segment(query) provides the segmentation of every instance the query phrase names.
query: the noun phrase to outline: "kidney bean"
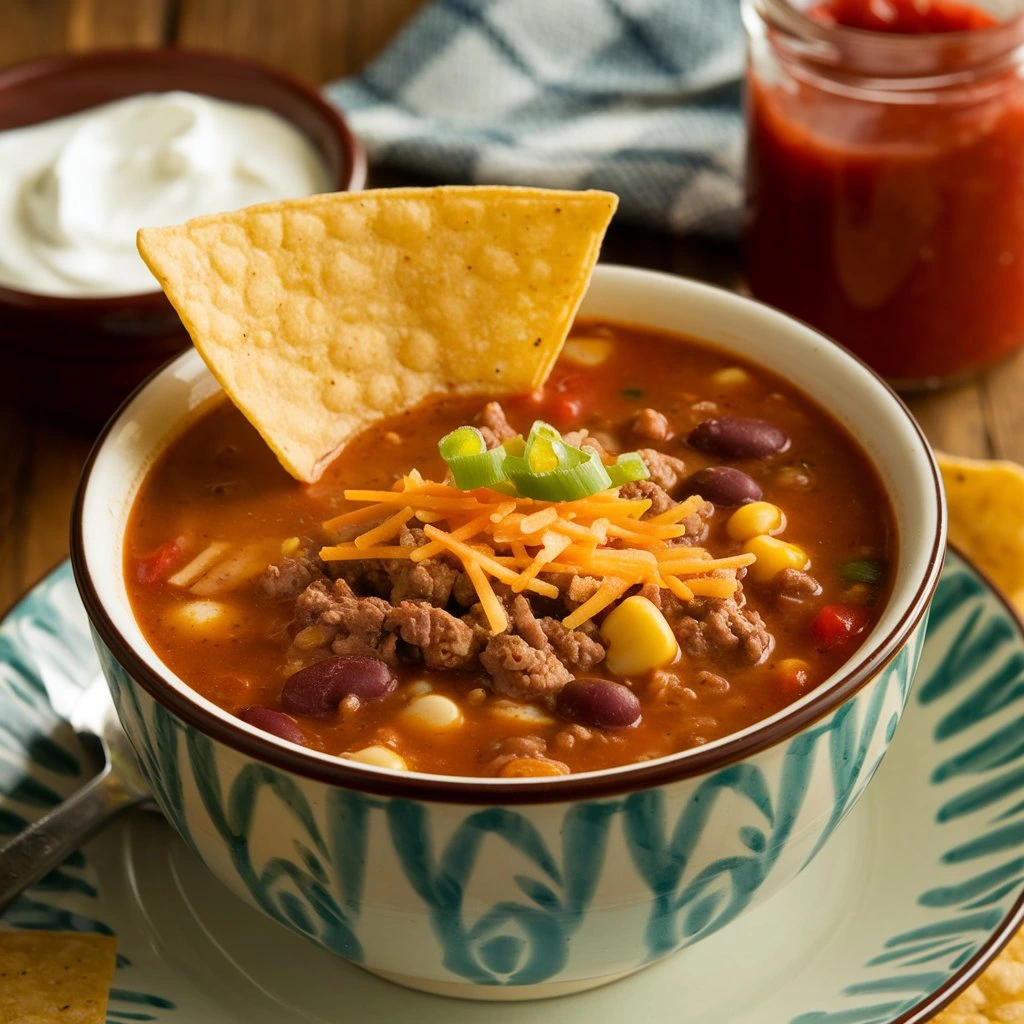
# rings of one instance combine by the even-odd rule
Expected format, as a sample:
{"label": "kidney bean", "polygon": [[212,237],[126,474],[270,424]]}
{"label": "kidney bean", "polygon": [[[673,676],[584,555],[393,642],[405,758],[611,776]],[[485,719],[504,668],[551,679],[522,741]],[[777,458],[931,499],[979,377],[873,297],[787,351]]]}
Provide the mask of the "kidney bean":
{"label": "kidney bean", "polygon": [[704,452],[726,458],[760,458],[785,450],[790,444],[788,436],[778,427],[768,421],[733,417],[722,417],[702,421],[689,433],[687,440],[691,447]]}
{"label": "kidney bean", "polygon": [[571,681],[564,686],[556,698],[556,709],[562,717],[586,726],[609,729],[620,728],[632,725],[640,719],[641,711],[640,702],[634,693],[626,686],[609,680],[584,678]]}
{"label": "kidney bean", "polygon": [[281,703],[285,710],[294,714],[312,717],[325,717],[334,713],[344,698],[352,694],[361,701],[374,701],[382,699],[394,691],[397,686],[397,680],[386,663],[376,657],[357,655],[342,655],[313,663],[293,674],[286,682],[281,695]]}
{"label": "kidney bean", "polygon": [[684,484],[688,494],[697,494],[716,505],[727,507],[733,507],[760,500],[764,493],[758,483],[747,474],[735,468],[727,466],[714,466],[700,469],[689,477]]}
{"label": "kidney bean", "polygon": [[306,738],[293,718],[283,712],[261,706],[255,705],[238,710],[237,716],[244,722],[287,741],[301,745],[306,745]]}

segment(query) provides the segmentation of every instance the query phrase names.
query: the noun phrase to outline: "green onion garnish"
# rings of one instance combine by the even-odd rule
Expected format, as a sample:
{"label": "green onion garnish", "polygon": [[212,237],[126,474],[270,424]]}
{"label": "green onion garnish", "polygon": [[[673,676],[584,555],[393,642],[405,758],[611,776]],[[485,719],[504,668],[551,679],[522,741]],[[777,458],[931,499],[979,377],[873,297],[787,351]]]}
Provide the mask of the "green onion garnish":
{"label": "green onion garnish", "polygon": [[617,487],[629,482],[648,479],[650,475],[648,468],[638,452],[629,452],[619,455],[615,463],[606,467],[609,476],[613,487]]}
{"label": "green onion garnish", "polygon": [[438,446],[457,487],[464,490],[486,487],[544,501],[567,501],[578,500],[630,481],[648,479],[649,471],[639,453],[633,452],[621,454],[614,464],[606,467],[593,449],[567,445],[557,428],[537,419],[525,440],[519,435],[488,451],[481,431],[474,427],[463,426],[445,436]]}
{"label": "green onion garnish", "polygon": [[462,426],[446,435],[439,443],[440,454],[450,469],[456,487],[462,490],[470,490],[482,487],[493,487],[507,481],[504,465],[507,453],[501,447],[488,451],[482,434],[476,427]]}
{"label": "green onion garnish", "polygon": [[840,576],[843,582],[849,584],[862,584],[877,585],[882,582],[885,572],[885,564],[882,560],[870,558],[852,560],[844,564],[840,570]]}
{"label": "green onion garnish", "polygon": [[622,389],[621,393],[623,397],[632,400],[637,400],[644,397],[644,390],[638,387],[627,387]]}

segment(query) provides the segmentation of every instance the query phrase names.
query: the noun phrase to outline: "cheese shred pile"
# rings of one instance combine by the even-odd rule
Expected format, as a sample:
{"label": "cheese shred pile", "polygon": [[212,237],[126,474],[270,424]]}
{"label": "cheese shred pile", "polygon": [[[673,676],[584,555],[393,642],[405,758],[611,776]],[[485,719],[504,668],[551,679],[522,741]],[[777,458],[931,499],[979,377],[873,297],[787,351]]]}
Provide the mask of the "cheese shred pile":
{"label": "cheese shred pile", "polygon": [[[596,592],[561,621],[566,628],[578,628],[610,605],[636,584],[653,584],[686,601],[699,597],[729,598],[737,590],[736,570],[756,560],[751,553],[716,559],[703,548],[671,544],[687,532],[683,521],[703,507],[703,498],[694,495],[659,515],[641,519],[652,503],[647,499],[624,499],[615,488],[575,501],[546,502],[483,489],[464,491],[450,485],[426,481],[415,471],[397,482],[393,490],[345,490],[346,500],[363,505],[323,523],[325,530],[354,537],[320,549],[323,561],[401,559],[416,562],[448,553],[458,560],[475,589],[493,634],[509,628],[505,608],[493,590],[492,579],[508,585],[515,594],[527,591],[551,598],[559,597],[559,587],[544,577],[574,575],[596,578],[599,582]],[[421,526],[428,540],[417,547],[395,543],[406,525]]]}

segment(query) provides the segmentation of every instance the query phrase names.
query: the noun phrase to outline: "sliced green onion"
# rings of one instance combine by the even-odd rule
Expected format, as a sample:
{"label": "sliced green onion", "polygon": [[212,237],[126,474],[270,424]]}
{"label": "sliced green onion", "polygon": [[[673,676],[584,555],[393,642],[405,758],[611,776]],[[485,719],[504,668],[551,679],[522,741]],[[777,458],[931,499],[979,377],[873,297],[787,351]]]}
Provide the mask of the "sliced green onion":
{"label": "sliced green onion", "polygon": [[850,584],[861,584],[878,585],[883,581],[885,573],[885,564],[881,559],[866,558],[852,560],[844,564],[840,570],[840,576],[843,582]]}
{"label": "sliced green onion", "polygon": [[464,491],[483,487],[544,501],[568,501],[581,499],[627,482],[646,479],[651,474],[638,452],[622,453],[613,465],[606,467],[593,449],[572,446],[566,443],[557,429],[539,419],[533,423],[526,440],[520,434],[489,451],[481,430],[471,426],[462,426],[446,435],[439,443],[440,453],[449,469],[455,485]]}
{"label": "sliced green onion", "polygon": [[538,472],[530,467],[528,457],[510,457],[506,459],[506,472],[520,495],[544,501],[569,501],[581,499],[609,488],[611,484],[608,472],[594,451],[573,448],[562,443],[562,461],[553,469]]}
{"label": "sliced green onion", "polygon": [[648,479],[650,475],[649,469],[638,452],[629,452],[619,455],[614,464],[605,467],[611,481],[611,486],[617,487],[628,482]]}
{"label": "sliced green onion", "polygon": [[451,473],[456,487],[462,490],[470,490],[483,487],[494,487],[508,482],[504,464],[508,455],[502,446],[488,451],[482,433],[473,426],[462,426],[448,434],[439,442],[439,450]]}
{"label": "sliced green onion", "polygon": [[626,398],[632,400],[637,400],[644,397],[644,390],[638,387],[627,387],[622,389],[621,394]]}

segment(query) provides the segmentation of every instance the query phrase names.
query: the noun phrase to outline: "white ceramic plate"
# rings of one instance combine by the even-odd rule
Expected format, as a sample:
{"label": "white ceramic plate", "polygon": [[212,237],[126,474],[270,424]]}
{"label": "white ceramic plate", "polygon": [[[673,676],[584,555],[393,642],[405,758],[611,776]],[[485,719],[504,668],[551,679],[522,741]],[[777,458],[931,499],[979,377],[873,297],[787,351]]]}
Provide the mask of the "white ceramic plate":
{"label": "white ceramic plate", "polygon": [[[580,995],[523,1006],[451,1001],[400,989],[344,963],[251,910],[215,881],[160,817],[140,811],[110,829],[18,901],[0,921],[6,927],[113,931],[118,936],[120,959],[107,1021],[152,1021],[168,1024],[272,1024],[415,1020],[416,1024],[513,1024],[528,1015],[532,1024],[587,1024],[634,1019],[650,1024],[906,1024],[923,1021],[975,977],[1021,923],[1024,910],[1024,630],[1004,602],[967,562],[950,553],[933,607],[929,636],[910,704],[889,754],[867,793],[809,869],[781,894],[700,944],[623,982]],[[98,671],[81,606],[65,564],[29,593],[0,627],[0,835],[18,830],[80,784],[84,755],[58,714]]]}

